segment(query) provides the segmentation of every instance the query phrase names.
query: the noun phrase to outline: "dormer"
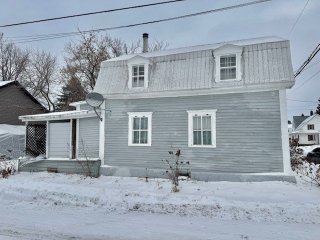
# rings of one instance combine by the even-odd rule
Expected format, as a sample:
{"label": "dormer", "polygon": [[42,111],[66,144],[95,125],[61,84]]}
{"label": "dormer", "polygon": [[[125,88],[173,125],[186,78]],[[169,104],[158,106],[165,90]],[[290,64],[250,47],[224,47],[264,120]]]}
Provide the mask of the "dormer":
{"label": "dormer", "polygon": [[148,88],[149,77],[149,73],[150,61],[148,58],[141,56],[137,55],[128,60],[128,69],[129,75],[128,88],[131,90],[139,90]]}
{"label": "dormer", "polygon": [[214,50],[215,64],[215,81],[218,82],[241,81],[242,80],[241,63],[241,57],[243,49],[243,47],[231,44],[227,44],[227,45],[222,46]]}

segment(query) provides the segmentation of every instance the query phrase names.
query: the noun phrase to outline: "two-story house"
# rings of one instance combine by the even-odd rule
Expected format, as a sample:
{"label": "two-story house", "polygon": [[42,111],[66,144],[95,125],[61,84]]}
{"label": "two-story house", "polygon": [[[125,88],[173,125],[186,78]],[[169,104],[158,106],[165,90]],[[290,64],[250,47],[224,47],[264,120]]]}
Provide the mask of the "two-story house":
{"label": "two-story house", "polygon": [[[299,146],[300,145],[311,145],[320,144],[320,116],[317,114],[310,114],[311,116],[306,117],[305,116],[303,121],[298,124],[293,128],[291,133],[289,135],[290,139],[298,139]],[[300,119],[302,119],[301,116]]]}
{"label": "two-story house", "polygon": [[[60,160],[71,161],[85,156],[102,161],[101,174],[121,176],[158,177],[165,176],[165,166],[163,160],[168,158],[168,151],[180,149],[182,153],[181,160],[190,162],[189,171],[193,179],[208,180],[244,180],[285,179],[290,173],[286,102],[286,90],[294,85],[294,79],[291,61],[289,41],[275,37],[259,38],[188,47],[154,52],[146,52],[130,55],[125,55],[102,62],[98,79],[94,91],[102,95],[105,100],[100,109],[101,121],[85,102],[73,103],[77,110],[60,113],[26,116],[20,117],[24,121],[47,121],[47,159],[57,162],[57,166],[65,164]],[[144,46],[147,46],[147,34],[144,34]]]}

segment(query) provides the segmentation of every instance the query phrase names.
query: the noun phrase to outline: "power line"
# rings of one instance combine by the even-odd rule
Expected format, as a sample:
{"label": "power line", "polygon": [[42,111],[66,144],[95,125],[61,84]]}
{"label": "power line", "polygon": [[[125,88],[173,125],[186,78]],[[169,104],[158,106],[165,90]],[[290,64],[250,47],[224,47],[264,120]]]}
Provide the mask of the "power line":
{"label": "power line", "polygon": [[294,77],[297,77],[305,68],[317,54],[320,50],[320,42],[317,46],[312,52],[307,59],[299,68],[294,74]]}
{"label": "power line", "polygon": [[155,20],[144,22],[118,26],[112,27],[103,28],[90,30],[86,30],[81,32],[72,32],[58,33],[50,34],[34,35],[15,37],[16,38],[21,38],[16,40],[16,43],[25,43],[39,41],[49,40],[59,38],[70,37],[79,35],[85,33],[95,32],[108,31],[118,29],[128,28],[133,27],[164,22],[193,17],[201,15],[213,13],[238,8],[245,7],[251,5],[272,1],[273,0],[256,0],[258,1],[253,1],[245,3],[221,8],[200,12],[174,17],[162,19]]}
{"label": "power line", "polygon": [[315,101],[311,101],[301,100],[291,99],[287,98],[287,100],[291,101],[300,102],[313,103],[319,103]]}
{"label": "power line", "polygon": [[31,24],[43,22],[59,20],[63,19],[79,17],[84,16],[113,12],[126,10],[133,9],[141,8],[146,7],[159,5],[172,3],[185,1],[187,0],[169,0],[171,1],[159,2],[153,3],[140,5],[136,5],[127,7],[112,9],[100,11],[85,13],[78,14],[65,16],[50,18],[35,20],[24,22],[15,23],[3,25],[0,25],[0,28],[10,27],[15,26]]}
{"label": "power line", "polygon": [[304,6],[295,22],[292,27],[288,35],[289,36],[290,36],[298,22],[303,14],[310,0],[307,0]]}
{"label": "power line", "polygon": [[291,91],[295,91],[303,86],[308,82],[314,78],[314,77],[320,73],[320,70],[318,71],[313,75],[309,78],[296,88]]}

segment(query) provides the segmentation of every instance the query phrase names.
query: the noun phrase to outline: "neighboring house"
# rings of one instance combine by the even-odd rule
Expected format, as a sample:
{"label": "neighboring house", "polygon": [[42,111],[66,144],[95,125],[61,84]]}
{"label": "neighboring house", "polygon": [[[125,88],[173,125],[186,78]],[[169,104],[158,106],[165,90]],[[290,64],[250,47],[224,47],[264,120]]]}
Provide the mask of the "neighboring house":
{"label": "neighboring house", "polygon": [[[102,94],[105,100],[100,109],[101,122],[89,106],[84,102],[74,103],[76,111],[20,117],[24,121],[46,121],[48,128],[46,156],[59,167],[66,163],[54,160],[61,160],[89,158],[102,160],[101,174],[124,176],[165,176],[165,166],[163,160],[168,159],[168,151],[182,150],[182,161],[190,161],[189,171],[193,179],[208,180],[243,180],[284,179],[291,173],[290,167],[288,137],[286,103],[286,90],[294,85],[293,71],[291,61],[289,41],[275,37],[267,37],[182,48],[122,56],[102,62],[98,79],[94,91]],[[146,35],[143,44],[147,45]]]}
{"label": "neighboring house", "polygon": [[15,81],[0,81],[0,124],[21,125],[25,125],[22,121],[17,118],[22,115],[33,114],[45,113],[46,109],[24,88],[20,84],[19,82]]}
{"label": "neighboring house", "polygon": [[[0,155],[6,155],[7,157],[16,158],[25,155],[25,137],[26,129],[23,122],[17,118],[21,115],[32,114],[46,113],[46,109],[24,88],[16,81],[0,81]],[[33,138],[32,142],[39,143],[41,139],[37,138]],[[27,129],[29,130],[32,124],[29,124]],[[31,131],[31,135],[34,135],[35,131]],[[38,145],[34,147],[36,148],[40,145]]]}
{"label": "neighboring house", "polygon": [[[317,114],[313,114],[313,115],[305,117],[304,115],[304,120],[298,124],[295,125],[298,127],[293,128],[292,132],[289,134],[290,140],[297,139],[298,139],[299,145],[309,145],[320,144],[320,116]],[[292,120],[295,121],[295,115]],[[301,116],[299,120],[303,119],[301,118]]]}

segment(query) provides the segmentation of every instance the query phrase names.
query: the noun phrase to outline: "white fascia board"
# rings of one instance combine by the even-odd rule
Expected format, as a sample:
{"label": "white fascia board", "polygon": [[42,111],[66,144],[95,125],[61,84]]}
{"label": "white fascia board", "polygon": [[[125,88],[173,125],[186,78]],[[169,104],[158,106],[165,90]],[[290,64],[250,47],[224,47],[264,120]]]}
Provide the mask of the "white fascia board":
{"label": "white fascia board", "polygon": [[62,114],[49,114],[51,113],[45,114],[33,115],[19,116],[19,119],[24,122],[29,121],[38,121],[63,120],[74,119],[85,118],[94,117],[97,115],[93,112],[95,111],[82,110],[82,111],[66,114],[62,112]]}
{"label": "white fascia board", "polygon": [[79,101],[77,102],[73,102],[68,105],[70,106],[77,107],[78,105],[82,105],[86,104],[86,101]]}
{"label": "white fascia board", "polygon": [[109,99],[128,99],[151,98],[173,97],[196,96],[206,95],[221,94],[230,94],[234,93],[253,92],[275,91],[276,90],[291,88],[294,84],[294,82],[286,81],[288,82],[281,82],[269,84],[259,85],[254,85],[235,87],[231,87],[225,88],[221,87],[217,88],[197,89],[183,90],[177,90],[157,92],[133,92],[129,93],[109,94],[103,94],[104,98]]}

